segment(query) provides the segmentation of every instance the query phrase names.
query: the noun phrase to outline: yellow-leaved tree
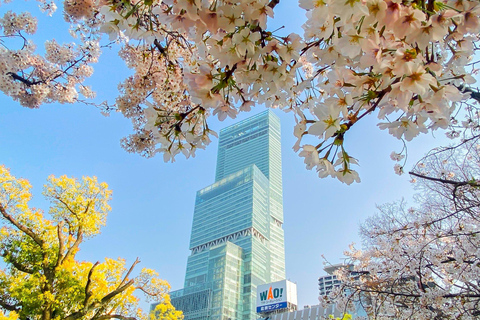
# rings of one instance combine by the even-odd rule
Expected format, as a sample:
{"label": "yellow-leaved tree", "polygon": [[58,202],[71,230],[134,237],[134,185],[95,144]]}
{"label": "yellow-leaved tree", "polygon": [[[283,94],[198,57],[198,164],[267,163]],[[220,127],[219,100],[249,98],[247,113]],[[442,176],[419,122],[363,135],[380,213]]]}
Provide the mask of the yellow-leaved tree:
{"label": "yellow-leaved tree", "polygon": [[[111,209],[108,203],[111,198],[111,192],[107,184],[98,182],[96,177],[84,177],[80,179],[50,176],[42,194],[50,201],[49,220],[45,217],[43,211],[29,206],[28,202],[32,197],[28,180],[14,177],[5,166],[0,166],[0,254],[5,262],[0,270],[0,320],[68,320],[81,319],[96,320],[118,319],[122,320],[161,319],[175,320],[183,318],[182,313],[173,309],[168,294],[169,286],[167,282],[158,278],[154,270],[144,269],[136,276],[132,276],[133,269],[139,263],[138,258],[129,268],[123,259],[114,260],[106,258],[104,262],[89,262],[76,260],[76,255],[83,240],[99,234],[101,227],[105,225],[107,214]],[[139,298],[134,295],[137,290],[145,294],[147,301],[159,303],[154,316],[144,312],[139,308]]]}

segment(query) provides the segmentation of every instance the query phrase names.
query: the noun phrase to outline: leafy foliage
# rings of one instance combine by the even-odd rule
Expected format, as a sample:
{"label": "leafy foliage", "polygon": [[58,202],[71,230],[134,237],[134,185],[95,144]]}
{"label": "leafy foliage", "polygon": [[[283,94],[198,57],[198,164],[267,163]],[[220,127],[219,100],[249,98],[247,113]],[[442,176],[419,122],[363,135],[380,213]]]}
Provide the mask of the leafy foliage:
{"label": "leafy foliage", "polygon": [[46,219],[42,210],[30,207],[28,203],[32,196],[30,191],[31,185],[27,180],[14,177],[5,166],[0,166],[0,210],[2,227],[0,231],[0,252],[6,266],[0,273],[0,319],[60,320],[89,319],[148,319],[148,315],[138,308],[139,299],[134,295],[135,290],[143,292],[150,301],[158,302],[163,311],[159,315],[160,319],[178,320],[182,318],[181,313],[172,307],[168,294],[169,286],[167,282],[158,278],[154,270],[144,269],[135,277],[131,276],[133,269],[139,263],[138,259],[128,268],[124,259],[115,260],[107,258],[102,262],[77,261],[75,257],[83,241],[100,233],[101,227],[105,225],[107,214],[111,209],[108,203],[112,194],[106,183],[97,181],[96,177],[84,177],[80,180],[64,176],[58,177],[50,176],[42,194],[51,204],[49,211],[50,219]]}

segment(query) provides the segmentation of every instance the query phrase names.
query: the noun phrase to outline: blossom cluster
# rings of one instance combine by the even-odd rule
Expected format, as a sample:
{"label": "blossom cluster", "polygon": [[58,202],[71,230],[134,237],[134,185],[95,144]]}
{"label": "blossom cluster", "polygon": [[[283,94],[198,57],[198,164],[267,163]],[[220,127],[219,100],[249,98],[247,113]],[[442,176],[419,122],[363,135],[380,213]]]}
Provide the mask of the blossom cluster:
{"label": "blossom cluster", "polygon": [[[293,111],[297,122],[293,133],[298,139],[294,147],[310,169],[315,169],[320,177],[330,176],[348,184],[361,179],[352,166],[358,161],[346,151],[345,139],[350,129],[367,115],[376,112],[380,120],[379,127],[399,139],[409,141],[428,130],[447,129],[450,137],[455,138],[466,130],[479,130],[479,114],[475,105],[468,102],[480,100],[479,94],[471,89],[476,71],[473,60],[480,29],[480,4],[476,1],[443,0],[439,1],[361,0],[338,1],[332,0],[299,0],[300,6],[306,10],[307,20],[304,26],[304,38],[293,33],[282,37],[268,30],[268,19],[273,17],[278,0],[222,0],[212,1],[170,0],[68,0],[63,3],[64,18],[71,26],[71,33],[77,39],[69,44],[58,44],[54,39],[45,43],[46,55],[35,54],[35,45],[25,37],[35,31],[36,20],[28,14],[7,13],[0,21],[5,43],[9,40],[20,40],[21,45],[16,49],[8,46],[0,51],[0,90],[29,108],[51,102],[70,103],[80,101],[79,94],[91,99],[95,93],[82,83],[94,72],[90,65],[98,60],[102,35],[109,35],[108,47],[115,43],[120,46],[119,55],[134,73],[119,85],[120,94],[116,100],[116,109],[133,122],[134,133],[122,141],[126,150],[148,156],[163,152],[166,162],[181,153],[187,157],[194,156],[196,148],[205,148],[214,132],[208,128],[208,117],[215,116],[221,120],[251,109],[256,104]],[[55,8],[55,4],[40,0],[41,7],[50,14]],[[399,174],[403,172],[403,164],[397,163],[394,170]],[[465,120],[457,119],[458,115],[466,115]],[[405,147],[399,155],[405,156]]]}
{"label": "blossom cluster", "polygon": [[[119,85],[120,95],[116,100],[116,106],[126,117],[131,119],[136,133],[121,141],[127,151],[140,152],[147,156],[152,156],[158,152],[163,152],[165,161],[173,160],[174,155],[182,152],[186,157],[195,156],[195,150],[208,144],[210,131],[205,121],[206,110],[192,102],[191,96],[187,94],[188,87],[182,80],[182,69],[176,64],[172,64],[163,53],[159,52],[156,48],[145,50],[145,46],[135,46],[126,45],[120,52],[121,58],[136,72]],[[168,58],[183,56],[183,64],[191,64],[189,50],[173,42],[169,47]]]}
{"label": "blossom cluster", "polygon": [[[304,95],[296,109],[297,119],[295,134],[299,140],[295,148],[300,148],[300,141],[307,134],[317,137],[320,141],[316,146],[309,144],[303,145],[300,154],[304,158],[308,168],[316,168],[320,176],[330,175],[348,183],[359,180],[357,172],[350,165],[355,163],[345,150],[344,139],[347,132],[354,124],[366,115],[376,111],[380,121],[378,126],[397,138],[409,141],[428,130],[447,129],[452,125],[452,118],[461,104],[471,96],[463,89],[476,81],[466,68],[471,62],[480,29],[480,4],[476,1],[414,1],[382,0],[322,1],[300,0],[300,6],[307,10],[308,21],[304,24],[306,45],[303,51],[305,62],[303,68],[306,76]],[[397,163],[396,172],[400,174],[404,167]],[[478,129],[478,121],[474,124]]]}
{"label": "blossom cluster", "polygon": [[78,101],[79,90],[86,98],[94,98],[93,90],[82,83],[93,74],[93,69],[90,64],[97,62],[101,52],[98,41],[94,38],[87,39],[79,44],[59,44],[53,39],[45,42],[45,52],[44,56],[36,53],[36,45],[26,37],[35,34],[37,27],[37,20],[28,13],[17,14],[8,10],[0,20],[0,25],[3,35],[2,43],[4,47],[0,50],[0,90],[11,97],[25,107],[36,108],[45,103],[57,102],[62,103],[73,103]]}
{"label": "blossom cluster", "polygon": [[115,1],[106,2],[99,10],[105,21],[101,31],[109,34],[111,40],[120,39],[125,43],[120,55],[126,62],[127,66],[135,70],[135,74],[120,85],[121,96],[117,100],[118,109],[134,122],[135,133],[123,141],[127,150],[151,156],[158,152],[163,152],[165,161],[172,160],[176,154],[183,153],[186,157],[194,156],[196,148],[203,148],[210,140],[209,135],[215,133],[208,128],[206,120],[211,114],[223,120],[227,117],[235,118],[239,111],[248,111],[256,103],[263,103],[269,107],[281,105],[294,94],[296,63],[302,43],[298,35],[292,34],[286,37],[278,37],[267,31],[267,18],[273,16],[273,6],[266,0],[257,1],[247,0],[206,2],[181,0],[175,1],[126,3]]}

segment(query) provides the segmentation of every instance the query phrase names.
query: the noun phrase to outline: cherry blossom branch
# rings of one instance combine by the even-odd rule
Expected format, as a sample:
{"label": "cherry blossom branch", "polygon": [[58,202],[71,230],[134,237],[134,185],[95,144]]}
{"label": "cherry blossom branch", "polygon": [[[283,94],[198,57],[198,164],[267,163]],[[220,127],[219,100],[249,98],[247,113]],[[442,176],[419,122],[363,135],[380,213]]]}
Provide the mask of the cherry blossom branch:
{"label": "cherry blossom branch", "polygon": [[461,182],[445,179],[431,177],[413,172],[414,171],[410,171],[409,174],[420,178],[432,181],[441,182],[441,183],[450,184],[456,187],[467,185],[474,187],[480,187],[480,183],[475,182],[475,180],[471,181],[463,181]]}
{"label": "cherry blossom branch", "polygon": [[470,93],[470,98],[474,99],[475,100],[480,103],[480,93],[478,90],[474,90],[463,85],[458,85],[460,86],[456,86],[460,91],[466,93]]}
{"label": "cherry blossom branch", "polygon": [[17,74],[12,72],[11,72],[6,73],[12,77],[12,78],[21,82],[28,86],[31,86],[39,83],[41,83],[37,81],[33,82],[22,77]]}
{"label": "cherry blossom branch", "polygon": [[460,143],[453,145],[455,146],[444,147],[433,149],[434,152],[431,151],[417,163],[417,166],[419,162],[425,159],[436,155],[444,152],[449,151],[456,149],[469,142],[480,138],[480,133],[479,135],[475,135],[469,138],[465,139],[463,139]]}
{"label": "cherry blossom branch", "polygon": [[357,111],[352,120],[351,119],[347,125],[349,127],[350,127],[355,123],[360,120],[365,116],[374,111],[378,106],[385,95],[389,90],[385,89],[387,90],[382,90],[378,95],[376,100],[374,104],[361,115],[358,118],[357,116],[360,110],[360,109]]}
{"label": "cherry blossom branch", "polygon": [[274,7],[280,3],[280,0],[272,0],[268,3],[268,7],[273,8],[271,9],[276,8]]}
{"label": "cherry blossom branch", "polygon": [[[393,286],[391,291],[387,291],[378,289],[378,290],[361,287],[361,289],[358,288],[360,287],[352,286],[352,288],[359,290],[362,292],[374,293],[381,294],[397,296],[415,298],[419,298],[423,296],[423,295],[412,293],[397,292],[393,291]],[[446,298],[480,298],[480,293],[452,293],[450,294],[446,294],[440,295],[441,297]]]}
{"label": "cherry blossom branch", "polygon": [[155,47],[159,50],[160,54],[166,56],[166,51],[165,49],[156,38],[154,41],[154,43]]}

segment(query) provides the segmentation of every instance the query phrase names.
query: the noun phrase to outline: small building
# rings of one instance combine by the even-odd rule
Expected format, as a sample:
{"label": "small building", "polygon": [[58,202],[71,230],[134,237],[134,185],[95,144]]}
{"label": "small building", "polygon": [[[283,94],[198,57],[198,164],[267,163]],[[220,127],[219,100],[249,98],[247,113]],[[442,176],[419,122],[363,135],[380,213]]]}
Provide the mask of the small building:
{"label": "small building", "polygon": [[353,264],[338,264],[334,265],[330,265],[324,268],[324,270],[329,275],[322,276],[318,278],[319,292],[320,297],[324,296],[329,295],[333,288],[340,287],[341,281],[337,279],[337,276],[333,274],[337,270],[341,268],[345,268],[349,270],[351,275],[354,279],[358,279],[360,275],[359,273],[353,270]]}
{"label": "small building", "polygon": [[257,320],[327,320],[325,319],[331,320],[331,316],[335,317],[335,318],[344,316],[342,312],[338,310],[332,305],[325,308],[319,305],[312,306],[307,306],[302,310],[297,310],[289,312],[284,312],[272,314],[265,315]]}

